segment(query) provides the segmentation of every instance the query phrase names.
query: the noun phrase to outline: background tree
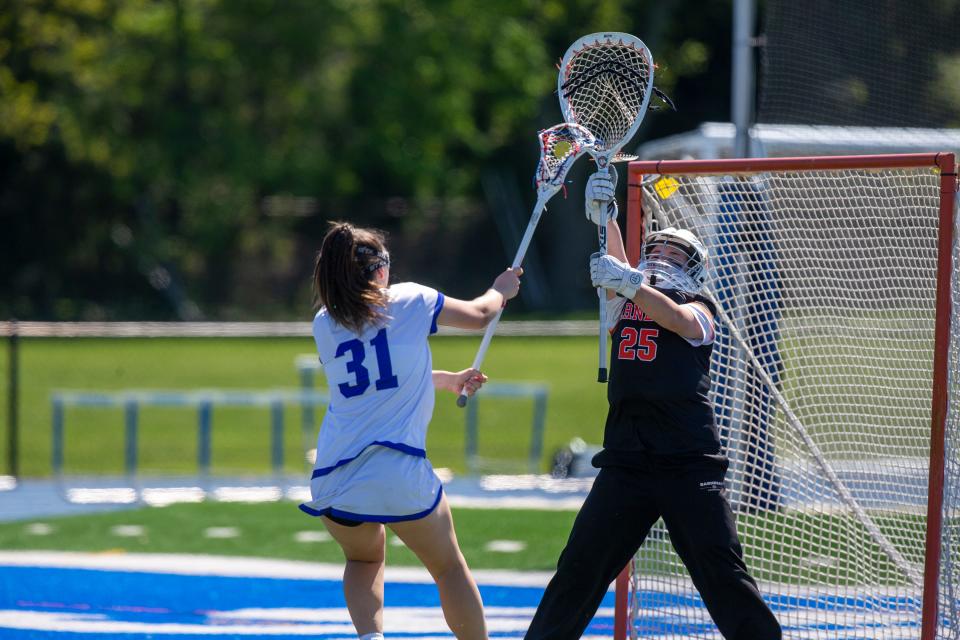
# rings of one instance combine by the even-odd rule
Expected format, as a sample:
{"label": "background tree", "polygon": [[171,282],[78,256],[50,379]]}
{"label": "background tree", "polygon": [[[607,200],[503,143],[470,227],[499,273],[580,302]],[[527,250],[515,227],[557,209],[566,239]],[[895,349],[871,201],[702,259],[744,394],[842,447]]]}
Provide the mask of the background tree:
{"label": "background tree", "polygon": [[[512,0],[427,2],[422,0],[244,0],[10,0],[0,19],[0,220],[5,231],[0,242],[0,314],[39,319],[286,318],[309,315],[308,281],[313,251],[328,219],[347,219],[388,229],[402,268],[399,277],[419,279],[464,296],[510,260],[515,247],[502,234],[510,224],[484,178],[496,177],[524,223],[534,196],[531,180],[537,157],[536,131],[559,121],[555,64],[571,41],[588,32],[612,28],[638,34],[649,43],[659,64],[657,84],[678,100],[680,113],[650,113],[637,142],[728,117],[729,2]],[[543,296],[526,304],[548,310],[593,309],[594,294],[580,271],[595,242],[582,226],[580,189],[572,189],[568,200],[554,202],[536,241],[547,273]]]}

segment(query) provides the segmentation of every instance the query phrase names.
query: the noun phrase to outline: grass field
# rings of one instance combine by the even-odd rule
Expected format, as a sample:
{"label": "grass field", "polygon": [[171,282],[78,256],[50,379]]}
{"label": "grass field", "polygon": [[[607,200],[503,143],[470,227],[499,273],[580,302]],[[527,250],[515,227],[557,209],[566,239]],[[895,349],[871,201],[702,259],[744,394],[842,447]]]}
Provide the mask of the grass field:
{"label": "grass field", "polygon": [[[321,522],[300,512],[292,502],[256,504],[220,503],[180,504],[164,507],[0,524],[0,550],[56,550],[60,551],[186,553],[262,557],[340,563],[344,559],[338,545],[331,540],[298,542],[296,538],[326,532]],[[454,520],[460,544],[468,563],[474,568],[528,570],[553,570],[575,516],[573,511],[545,511],[454,509]],[[387,547],[388,564],[401,566],[420,566],[412,551],[394,542]],[[492,550],[487,547],[493,541],[509,541],[523,547],[515,553]],[[222,536],[227,529],[236,531],[236,537],[210,537],[210,529]],[[139,535],[130,527],[143,527]],[[388,543],[395,537],[390,533]]]}
{"label": "grass field", "polygon": [[[25,477],[50,475],[51,415],[50,392],[57,389],[110,390],[130,388],[177,389],[226,388],[230,389],[297,388],[300,382],[294,363],[296,355],[315,352],[311,337],[295,338],[20,339],[20,470]],[[860,434],[869,441],[853,447],[858,454],[925,456],[928,449],[930,379],[928,331],[905,333],[898,319],[891,328],[873,318],[881,337],[893,332],[917,350],[911,358],[882,339],[853,339],[853,334],[833,335],[836,322],[806,318],[810,330],[805,333],[786,320],[781,351],[784,361],[783,391],[795,414],[828,455],[850,457],[850,441]],[[595,382],[596,342],[594,337],[499,337],[492,342],[483,367],[493,381],[534,381],[546,383],[550,390],[541,470],[546,471],[553,452],[576,435],[591,443],[600,442],[606,410],[606,387]],[[123,469],[123,417],[121,409],[72,408],[67,411],[66,466],[67,473],[120,473]],[[143,473],[193,473],[196,469],[197,417],[193,409],[148,408],[141,411],[138,452]],[[214,411],[212,467],[217,474],[259,473],[269,471],[269,416],[267,408],[222,408]],[[497,471],[525,471],[533,409],[533,401],[492,398],[481,402],[479,454],[485,459],[515,462]],[[464,472],[464,412],[456,408],[452,395],[440,393],[428,437],[428,452],[436,466]],[[480,337],[437,337],[431,340],[435,368],[460,369],[472,362]],[[316,438],[315,429],[304,435],[298,408],[286,408],[285,465],[288,473],[307,471],[303,454]],[[772,429],[780,454],[789,457],[800,446],[780,411]],[[0,461],[7,458],[8,438],[0,437]],[[0,370],[7,370],[8,349],[0,349]],[[8,377],[0,375],[0,397],[6,397]],[[4,401],[0,413],[6,424],[8,408]]]}
{"label": "grass field", "polygon": [[[315,351],[310,337],[275,339],[21,339],[20,344],[20,471],[29,477],[50,475],[51,417],[50,392],[57,389],[105,390],[131,388],[201,389],[206,388],[292,388],[300,385],[294,362],[296,355]],[[549,385],[543,471],[552,452],[575,436],[599,443],[606,409],[605,387],[596,383],[596,339],[588,337],[534,338],[497,337],[486,356],[484,371],[495,381],[540,381]],[[121,473],[123,468],[123,415],[120,409],[75,408],[67,411],[66,466],[67,473]],[[215,474],[266,472],[269,468],[269,417],[267,409],[223,409],[214,411],[212,467]],[[143,409],[140,418],[139,454],[141,472],[196,472],[196,416],[193,409]],[[479,449],[482,457],[523,462],[528,452],[533,406],[531,400],[489,399],[481,403]],[[428,435],[428,452],[435,466],[464,471],[464,414],[451,394],[438,394],[435,416]],[[479,344],[479,337],[435,337],[431,341],[435,368],[460,369],[470,365]],[[299,410],[291,407],[286,412],[285,465],[291,473],[305,472]],[[0,370],[7,370],[7,349],[0,350]],[[0,459],[6,460],[8,441],[0,438]],[[6,397],[7,377],[0,377],[0,397]],[[2,412],[5,424],[8,410],[4,402]]]}
{"label": "grass field", "polygon": [[[213,554],[303,560],[340,563],[343,555],[331,539],[315,540],[326,531],[319,520],[304,515],[290,502],[248,504],[207,502],[0,524],[0,549],[79,551],[112,553],[137,552]],[[848,515],[789,513],[738,514],[738,528],[753,575],[759,580],[783,583],[853,586],[860,584],[905,585],[904,578],[866,533],[862,525]],[[454,519],[461,548],[472,568],[553,571],[576,514],[572,511],[454,508]],[[922,527],[922,517],[890,514],[876,519],[879,526],[911,561],[923,562],[922,537],[898,538],[898,532]],[[644,574],[683,573],[668,541],[654,534],[645,545]],[[388,562],[395,565],[417,566],[419,562],[409,550],[395,542],[388,545]],[[515,548],[508,551],[496,550],[496,543]]]}
{"label": "grass field", "polygon": [[[299,354],[313,351],[311,339],[27,339],[21,345],[20,469],[26,477],[50,474],[50,392],[56,389],[195,388],[291,388],[300,384],[293,360]],[[920,453],[927,429],[916,385],[904,384],[892,391],[865,377],[854,345],[834,350],[803,348],[794,336],[783,347],[786,369],[784,391],[804,425],[821,441],[824,451],[841,459],[886,453],[901,457]],[[605,387],[595,382],[595,338],[498,338],[487,355],[485,370],[496,381],[542,381],[550,387],[542,471],[546,471],[552,452],[575,436],[599,443],[606,410]],[[740,529],[745,538],[757,537],[749,559],[761,578],[787,575],[801,581],[825,579],[840,584],[857,579],[865,564],[874,567],[880,583],[902,579],[864,534],[862,526],[842,517],[787,514],[741,517]],[[260,507],[211,504],[203,507],[177,506],[149,513],[144,518],[184,517],[184,526],[167,532],[146,523],[151,550],[208,552],[213,548],[254,555],[277,555],[271,544],[299,554],[304,546],[291,540],[296,530],[264,536],[262,545],[253,540],[278,522],[292,518],[297,531],[315,525],[287,505],[262,508],[288,509],[283,516],[258,515]],[[550,568],[561,546],[573,515],[543,514],[504,517],[501,512],[463,512],[461,530],[477,557],[491,557],[509,567]],[[121,473],[123,468],[123,414],[117,409],[70,409],[67,418],[66,470],[70,473]],[[191,409],[150,409],[142,413],[139,452],[143,473],[195,473],[197,417]],[[215,410],[213,437],[213,471],[222,475],[269,471],[268,411],[264,409]],[[480,404],[480,453],[484,458],[515,461],[522,470],[529,444],[533,405],[529,400],[487,399]],[[464,415],[451,394],[440,394],[428,437],[428,451],[435,466],[464,472]],[[82,535],[83,523],[63,520],[63,538],[23,536],[23,524],[0,527],[0,546],[35,545],[71,549],[85,539],[92,545],[142,544],[102,533]],[[881,529],[912,562],[922,557],[923,520],[905,515],[877,520]],[[472,361],[479,338],[437,337],[431,341],[436,368],[457,369]],[[285,465],[288,472],[308,477],[298,411],[287,411]],[[252,532],[247,551],[236,550],[237,540],[204,540],[202,531],[186,524],[192,517],[199,523],[214,520]],[[528,548],[545,548],[542,558],[484,552],[481,545],[498,538],[529,541]],[[773,427],[778,456],[805,455],[805,450],[780,413]],[[886,412],[869,391],[876,387],[908,407]],[[869,435],[847,416],[877,413],[890,413],[886,420],[876,418]],[[846,440],[858,434],[866,436],[852,451]],[[0,456],[6,457],[6,438],[1,438]],[[811,560],[800,569],[793,562],[798,558]],[[474,532],[473,517],[486,518]],[[841,440],[836,447],[824,432]],[[123,518],[125,513],[96,518]],[[549,519],[567,517],[560,525]],[[881,407],[871,413],[870,402]]]}

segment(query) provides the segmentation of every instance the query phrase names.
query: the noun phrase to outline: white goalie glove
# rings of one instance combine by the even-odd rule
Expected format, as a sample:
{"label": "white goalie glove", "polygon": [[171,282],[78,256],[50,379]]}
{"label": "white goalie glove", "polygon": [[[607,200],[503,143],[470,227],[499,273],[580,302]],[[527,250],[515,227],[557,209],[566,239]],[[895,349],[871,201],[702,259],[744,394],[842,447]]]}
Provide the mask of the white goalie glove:
{"label": "white goalie glove", "polygon": [[585,214],[588,220],[599,226],[605,226],[609,221],[616,220],[618,213],[618,209],[615,196],[617,181],[617,172],[614,166],[609,166],[609,172],[599,171],[593,174],[588,180],[585,190]]}
{"label": "white goalie glove", "polygon": [[590,263],[590,272],[593,286],[612,290],[627,299],[632,299],[644,280],[643,273],[612,256],[596,253],[591,254]]}

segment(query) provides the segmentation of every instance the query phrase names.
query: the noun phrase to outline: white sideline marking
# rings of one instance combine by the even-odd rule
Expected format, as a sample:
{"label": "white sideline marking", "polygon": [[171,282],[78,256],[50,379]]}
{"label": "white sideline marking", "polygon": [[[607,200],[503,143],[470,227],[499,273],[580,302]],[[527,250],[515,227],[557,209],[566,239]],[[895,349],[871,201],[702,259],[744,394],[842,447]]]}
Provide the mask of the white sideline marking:
{"label": "white sideline marking", "polygon": [[[268,577],[309,580],[341,580],[344,565],[312,562],[224,556],[181,554],[107,553],[47,551],[0,551],[0,566],[25,566],[156,573],[182,575],[200,575],[230,577]],[[554,573],[501,570],[476,570],[471,572],[478,582],[489,585],[545,587]],[[433,580],[425,569],[418,567],[392,567],[388,564],[385,570],[385,579],[397,582],[432,584]]]}
{"label": "white sideline marking", "polygon": [[165,506],[180,503],[198,503],[203,501],[205,497],[205,491],[199,487],[173,487],[169,488],[148,488],[143,490],[143,501],[150,506]]}
{"label": "white sideline marking", "polygon": [[49,535],[53,532],[54,528],[50,525],[45,523],[38,523],[30,523],[24,528],[26,533],[30,535],[42,536]]}
{"label": "white sideline marking", "polygon": [[[230,577],[269,577],[310,580],[342,580],[343,565],[302,561],[193,554],[106,553],[51,551],[0,551],[0,566],[24,566],[85,569],[187,575],[200,575]],[[786,585],[769,582],[760,582],[761,592],[773,594],[797,594],[811,597],[828,596],[862,597],[879,596],[901,596],[911,591],[900,587],[837,587]],[[478,582],[491,585],[545,587],[553,576],[553,572],[538,571],[482,570],[471,571]],[[388,564],[385,571],[387,580],[427,584],[434,583],[428,572],[420,567],[393,567]],[[690,594],[693,588],[690,583],[671,583],[655,578],[643,578],[638,582],[641,590],[680,594]]]}
{"label": "white sideline marking", "polygon": [[489,491],[524,490],[541,490],[549,494],[580,493],[589,491],[593,484],[595,477],[575,478],[554,478],[549,475],[541,474],[526,474],[514,475],[492,474],[483,476],[480,480],[480,488]]}
{"label": "white sideline marking", "polygon": [[462,508],[489,509],[512,509],[561,511],[578,511],[582,506],[586,496],[556,499],[532,497],[507,497],[503,496],[481,497],[476,497],[448,494],[448,501],[451,507]]}
{"label": "white sideline marking", "polygon": [[300,503],[309,502],[312,498],[309,487],[303,486],[297,486],[295,487],[291,487],[286,490],[285,495],[286,499],[292,501]]}
{"label": "white sideline marking", "polygon": [[[236,636],[257,635],[321,635],[330,625],[272,625],[266,628],[243,625],[220,625],[214,628],[198,624],[170,623],[159,624],[123,621],[105,620],[98,614],[60,613],[13,610],[0,610],[0,627],[10,629],[20,629],[34,631],[69,631],[74,633],[176,635],[196,634],[201,635],[224,635],[228,634]],[[329,630],[342,633],[347,637],[348,625],[340,625]],[[348,630],[353,631],[352,624]]]}
{"label": "white sideline marking", "polygon": [[485,551],[504,553],[517,553],[523,551],[527,546],[525,542],[514,540],[492,540],[485,544],[484,547]]}
{"label": "white sideline marking", "polygon": [[249,487],[219,487],[213,491],[214,499],[221,502],[250,502],[254,503],[263,502],[274,502],[279,500],[282,496],[282,491],[279,487],[271,486],[253,486]]}
{"label": "white sideline marking", "polygon": [[111,527],[110,532],[112,535],[120,537],[138,537],[144,535],[146,531],[142,525],[118,525]]}
{"label": "white sideline marking", "polygon": [[333,540],[332,536],[327,531],[301,531],[294,534],[294,541],[302,543],[322,543],[329,542]]}
{"label": "white sideline marking", "polygon": [[67,497],[68,501],[80,504],[101,504],[105,503],[120,504],[134,504],[137,500],[137,493],[135,489],[129,488],[75,488],[67,490]]}
{"label": "white sideline marking", "polygon": [[226,539],[235,538],[240,536],[240,531],[238,528],[230,526],[223,527],[210,527],[205,529],[203,533],[206,538],[213,539]]}
{"label": "white sideline marking", "polygon": [[406,547],[405,543],[397,536],[395,535],[390,537],[389,544],[393,547]]}
{"label": "white sideline marking", "polygon": [[[248,487],[250,479],[235,479],[226,485],[210,486],[199,478],[179,478],[145,477],[138,480],[139,488],[130,487],[128,478],[102,478],[98,483],[112,486],[65,486],[46,480],[35,480],[20,484],[28,492],[6,496],[0,485],[0,495],[28,507],[31,497],[41,494],[60,499],[65,490],[67,505],[138,505],[163,506],[179,503],[196,503],[207,501],[258,503],[284,499],[304,503],[311,499],[310,487],[289,478],[274,485],[264,478],[260,480],[263,484]],[[450,504],[459,508],[557,510],[579,510],[594,478],[555,479],[545,474],[538,475],[528,474],[519,476],[489,475],[478,478],[456,478],[446,467],[433,470],[443,483]],[[89,479],[74,478],[71,483],[84,482]]]}
{"label": "white sideline marking", "polygon": [[[17,610],[0,610],[0,628],[5,628],[82,633],[145,633],[157,635],[192,634],[217,636],[274,635],[314,635],[343,634],[344,639],[356,640],[356,633],[346,608],[326,609],[269,609],[249,608],[227,611],[208,612],[208,617],[217,622],[212,625],[205,624],[136,622],[104,619],[103,615],[77,612],[41,612]],[[449,631],[439,607],[387,607],[384,611],[384,624],[391,632],[413,634],[438,634],[434,635],[418,635],[418,640],[426,640],[430,638],[449,640]],[[486,607],[487,625],[490,631],[504,633],[526,630],[535,611],[532,607]],[[597,615],[613,616],[612,608],[601,608]]]}

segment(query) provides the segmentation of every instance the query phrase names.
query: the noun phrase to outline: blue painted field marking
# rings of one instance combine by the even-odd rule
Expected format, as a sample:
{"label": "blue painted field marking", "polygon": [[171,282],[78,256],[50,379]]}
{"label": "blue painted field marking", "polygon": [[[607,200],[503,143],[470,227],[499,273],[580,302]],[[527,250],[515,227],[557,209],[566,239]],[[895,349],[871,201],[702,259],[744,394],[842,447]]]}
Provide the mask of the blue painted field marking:
{"label": "blue painted field marking", "polygon": [[[0,560],[0,638],[55,638],[65,640],[164,637],[188,638],[239,637],[302,638],[307,635],[324,640],[355,637],[343,599],[341,582],[336,578],[245,577],[225,575],[188,575],[127,570],[102,570],[72,567],[4,565]],[[400,570],[414,578],[410,582],[388,578],[385,595],[387,603],[386,618],[391,637],[424,638],[452,638],[440,611],[436,587],[410,570]],[[542,595],[542,586],[482,584],[491,638],[521,638]],[[612,593],[604,601],[605,608],[592,625],[590,635],[608,637],[612,632]]]}
{"label": "blue painted field marking", "polygon": [[[25,638],[61,640],[144,640],[149,637],[204,638],[218,637],[294,639],[308,636],[322,640],[355,639],[343,599],[338,566],[304,563],[195,556],[110,555],[28,552],[0,552],[0,639]],[[892,620],[891,613],[910,611],[919,602],[892,594],[865,594],[839,588],[828,594],[821,588],[784,587],[792,596],[767,586],[764,590],[788,637],[839,640],[869,637],[882,625],[884,638],[915,638],[918,631],[914,615]],[[421,569],[388,568],[385,621],[390,637],[427,640],[452,638],[442,618],[436,588]],[[491,638],[521,638],[540,599],[549,574],[513,572],[477,571]],[[642,613],[636,630],[639,638],[662,636],[665,632],[710,635],[715,629],[702,619],[702,601],[690,591],[670,592],[641,584]],[[609,592],[586,634],[592,638],[611,638],[613,622],[613,594]]]}

